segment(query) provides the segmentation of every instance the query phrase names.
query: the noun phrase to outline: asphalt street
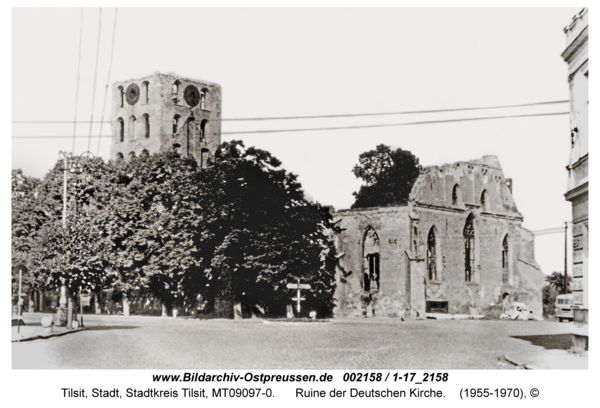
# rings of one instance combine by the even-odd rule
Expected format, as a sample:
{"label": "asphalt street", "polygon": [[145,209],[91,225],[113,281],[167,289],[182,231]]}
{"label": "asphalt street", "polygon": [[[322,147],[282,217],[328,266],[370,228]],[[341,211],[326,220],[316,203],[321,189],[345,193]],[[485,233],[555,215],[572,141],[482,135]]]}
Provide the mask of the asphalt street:
{"label": "asphalt street", "polygon": [[119,369],[484,369],[513,368],[502,359],[506,352],[533,352],[548,348],[569,348],[568,325],[546,321],[436,320],[405,321],[381,318],[333,320],[329,323],[294,323],[264,322],[258,319],[238,321],[217,319],[211,320],[130,316],[105,316],[85,315],[85,322],[88,330],[53,338],[12,344],[12,368]]}

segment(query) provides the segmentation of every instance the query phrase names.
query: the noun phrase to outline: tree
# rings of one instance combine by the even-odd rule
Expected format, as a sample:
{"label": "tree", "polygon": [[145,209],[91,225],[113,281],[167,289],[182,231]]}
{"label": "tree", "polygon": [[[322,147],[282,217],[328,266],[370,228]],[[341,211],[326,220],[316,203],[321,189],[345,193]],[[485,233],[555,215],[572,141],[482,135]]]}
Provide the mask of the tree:
{"label": "tree", "polygon": [[555,314],[555,304],[557,295],[559,294],[554,287],[548,284],[542,288],[543,314],[545,316],[551,316]]}
{"label": "tree", "polygon": [[212,299],[227,296],[245,306],[257,305],[266,308],[270,314],[283,315],[293,293],[285,287],[287,283],[295,283],[298,279],[312,286],[303,304],[306,310],[315,309],[319,315],[331,315],[333,308],[333,295],[335,288],[335,248],[328,235],[330,231],[339,231],[332,223],[332,217],[328,209],[306,200],[296,176],[279,168],[282,164],[268,152],[253,148],[246,149],[240,140],[221,144],[210,166],[201,173],[203,210],[200,224],[204,230],[203,237],[199,250],[202,255],[210,292],[204,294]]}
{"label": "tree", "polygon": [[571,293],[571,289],[570,285],[572,281],[571,275],[567,277],[567,290],[568,291],[564,292],[564,277],[563,273],[554,271],[551,275],[546,276],[546,282],[557,291],[558,294]]}
{"label": "tree", "polygon": [[[38,266],[35,259],[32,255],[38,247],[38,234],[47,217],[40,208],[39,194],[41,179],[25,176],[20,169],[13,169],[11,179],[11,199],[12,203],[11,220],[12,239],[11,244],[12,266],[25,265],[28,269],[28,273],[23,276],[23,292],[26,293],[35,288],[36,276],[38,272]],[[19,277],[18,270],[13,270],[12,277],[13,292],[18,291]]]}
{"label": "tree", "polygon": [[98,206],[93,196],[103,187],[99,175],[103,173],[104,163],[101,158],[88,158],[82,157],[80,161],[82,172],[78,175],[69,173],[67,180],[67,221],[64,227],[62,222],[64,185],[63,163],[57,163],[44,178],[40,185],[38,198],[40,211],[44,214],[44,221],[37,237],[38,247],[29,254],[38,262],[37,286],[43,289],[54,289],[64,285],[67,290],[67,296],[72,299],[79,290],[89,290],[99,295],[106,285],[110,275],[109,260],[110,248],[103,236],[102,231],[94,221]]}
{"label": "tree", "polygon": [[105,163],[100,159],[82,159],[83,173],[78,177],[68,177],[67,228],[62,228],[63,174],[58,165],[48,173],[39,186],[38,202],[44,217],[36,239],[36,250],[29,255],[39,263],[38,282],[52,289],[64,284],[72,295],[82,288],[99,294],[111,287],[116,295],[151,297],[160,300],[164,306],[193,308],[200,302],[213,306],[216,300],[225,299],[241,302],[248,307],[260,305],[273,314],[283,314],[293,294],[285,286],[299,279],[312,286],[302,306],[318,311],[321,316],[331,314],[334,303],[336,252],[328,234],[338,231],[327,208],[306,200],[296,176],[280,168],[281,162],[267,152],[253,148],[245,149],[241,141],[232,141],[219,147],[208,168],[200,169],[193,157],[184,157],[172,152],[137,158],[128,161],[116,160]]}
{"label": "tree", "polygon": [[94,222],[103,231],[103,235],[111,244],[109,263],[115,278],[110,282],[116,293],[132,296],[152,297],[160,300],[165,307],[182,307],[191,306],[195,303],[200,286],[192,284],[201,281],[200,259],[197,248],[200,238],[199,220],[203,211],[199,201],[200,184],[198,167],[195,160],[169,152],[133,159],[129,161],[117,160],[108,163],[102,176],[103,188],[94,196],[98,210]]}
{"label": "tree", "polygon": [[363,153],[359,157],[359,163],[352,170],[356,177],[362,179],[366,184],[361,187],[358,193],[354,192],[355,201],[351,208],[359,208],[394,205],[406,205],[413,185],[421,170],[418,159],[410,152],[399,148],[394,151],[388,146],[381,144],[376,149]]}

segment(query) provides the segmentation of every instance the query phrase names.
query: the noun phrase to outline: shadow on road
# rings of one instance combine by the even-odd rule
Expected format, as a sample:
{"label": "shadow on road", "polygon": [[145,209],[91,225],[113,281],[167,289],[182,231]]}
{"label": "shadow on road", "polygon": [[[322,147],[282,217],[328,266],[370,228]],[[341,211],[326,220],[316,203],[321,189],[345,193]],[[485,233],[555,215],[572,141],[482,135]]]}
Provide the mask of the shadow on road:
{"label": "shadow on road", "polygon": [[558,334],[554,335],[541,335],[519,336],[510,336],[514,338],[531,342],[534,345],[543,347],[546,349],[554,349],[567,350],[572,347],[572,343],[571,334]]}
{"label": "shadow on road", "polygon": [[87,331],[96,331],[115,330],[120,330],[137,329],[140,327],[138,326],[128,326],[117,325],[113,326],[98,326],[90,327],[86,326]]}

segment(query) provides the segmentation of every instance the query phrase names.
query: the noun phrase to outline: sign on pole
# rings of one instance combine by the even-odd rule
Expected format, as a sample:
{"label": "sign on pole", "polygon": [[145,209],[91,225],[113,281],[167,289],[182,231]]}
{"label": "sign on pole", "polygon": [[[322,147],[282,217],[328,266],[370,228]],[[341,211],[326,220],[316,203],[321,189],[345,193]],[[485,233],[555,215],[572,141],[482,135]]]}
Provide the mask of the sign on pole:
{"label": "sign on pole", "polygon": [[287,286],[288,289],[296,289],[297,291],[297,297],[293,298],[292,299],[292,300],[297,302],[297,309],[298,315],[300,312],[300,302],[306,299],[302,297],[301,296],[300,290],[303,289],[309,289],[311,288],[310,284],[300,284],[300,280],[299,278],[297,283],[288,283]]}

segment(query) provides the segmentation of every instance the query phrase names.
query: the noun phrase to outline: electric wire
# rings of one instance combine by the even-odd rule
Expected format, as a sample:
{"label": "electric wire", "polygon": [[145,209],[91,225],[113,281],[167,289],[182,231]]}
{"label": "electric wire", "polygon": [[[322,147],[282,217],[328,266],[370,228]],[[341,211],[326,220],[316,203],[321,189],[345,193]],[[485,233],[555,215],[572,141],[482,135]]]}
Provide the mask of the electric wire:
{"label": "electric wire", "polygon": [[[562,100],[560,101],[551,101],[511,105],[503,105],[487,107],[476,107],[448,109],[412,111],[394,112],[372,113],[342,114],[338,115],[326,115],[304,116],[285,117],[231,118],[222,118],[221,121],[256,121],[277,120],[300,119],[330,118],[349,117],[376,116],[411,114],[436,113],[464,111],[481,110],[502,109],[507,108],[524,107],[553,104],[566,103],[570,101],[566,100]],[[70,121],[47,121],[26,120],[22,121],[12,121],[12,123],[27,124],[37,123],[38,124],[42,124],[73,123]],[[86,121],[81,121],[78,123],[89,123]],[[91,123],[100,123],[99,121]],[[110,123],[108,120],[104,123]]]}
{"label": "electric wire", "polygon": [[[221,132],[221,135],[248,134],[277,133],[291,132],[314,131],[340,130],[349,129],[375,128],[418,125],[472,121],[513,118],[534,117],[551,116],[571,114],[568,112],[556,112],[554,113],[528,114],[522,115],[513,115],[489,117],[455,119],[431,121],[409,122],[390,124],[362,125],[351,126],[316,128],[284,129],[248,131],[239,131]],[[12,136],[13,139],[18,139],[41,138],[47,139],[54,138],[63,138],[69,136]],[[107,138],[114,137],[110,135],[102,135],[97,137]]]}
{"label": "electric wire", "polygon": [[99,29],[97,47],[96,61],[94,77],[91,114],[90,126],[90,130],[89,134],[87,151],[91,150],[90,149],[92,133],[94,110],[95,94],[96,90],[97,76],[98,65],[101,33],[101,24],[102,8],[100,8],[99,17]]}
{"label": "electric wire", "polygon": [[[115,8],[115,15],[114,19],[112,41],[110,59],[108,74],[105,90],[103,106],[102,112],[102,116],[100,122],[100,129],[98,133],[100,136],[102,133],[102,126],[105,122],[104,123],[104,118],[107,96],[109,87],[110,77],[113,60],[115,37],[117,18],[118,8]],[[99,154],[101,137],[98,137],[97,152],[97,157]]]}
{"label": "electric wire", "polygon": [[375,113],[342,114],[326,115],[302,116],[276,117],[241,118],[230,118],[220,119],[223,121],[255,121],[278,120],[314,119],[325,118],[355,117],[374,116],[396,115],[415,114],[430,113],[453,112],[461,111],[484,110],[509,108],[522,107],[563,103],[570,102],[567,100],[563,100],[559,101],[551,101],[522,104],[512,105],[505,105],[485,107],[475,107],[448,109],[430,110],[408,111]]}
{"label": "electric wire", "polygon": [[75,108],[75,112],[73,124],[74,128],[73,129],[73,139],[72,152],[74,155],[75,147],[75,143],[77,120],[77,116],[78,98],[80,78],[81,53],[82,42],[83,22],[83,17],[84,9],[82,6],[81,10],[80,27],[80,35],[79,44],[78,59],[77,76],[76,91]]}
{"label": "electric wire", "polygon": [[570,114],[570,112],[556,112],[554,113],[528,114],[522,115],[512,115],[489,117],[473,118],[451,119],[446,120],[424,121],[410,122],[387,124],[364,125],[333,127],[313,128],[290,129],[286,129],[246,131],[239,131],[221,132],[222,135],[249,134],[279,133],[288,132],[319,131],[353,129],[392,127],[431,124],[471,121],[512,118],[531,117],[550,116]]}

